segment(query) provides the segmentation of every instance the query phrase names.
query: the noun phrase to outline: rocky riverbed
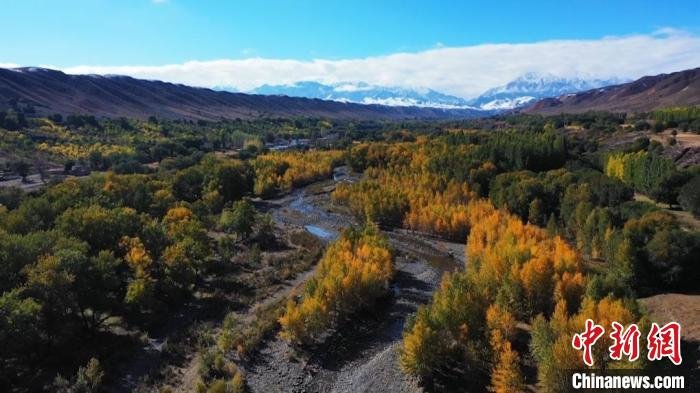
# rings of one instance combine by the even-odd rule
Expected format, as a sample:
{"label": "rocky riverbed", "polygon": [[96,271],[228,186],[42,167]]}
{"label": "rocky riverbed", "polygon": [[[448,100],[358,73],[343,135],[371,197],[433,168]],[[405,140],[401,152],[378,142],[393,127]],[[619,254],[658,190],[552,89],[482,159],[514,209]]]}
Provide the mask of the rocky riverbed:
{"label": "rocky riverbed", "polygon": [[[408,317],[416,311],[419,305],[427,303],[444,273],[464,265],[464,245],[436,240],[407,231],[400,230],[386,232],[396,253],[396,274],[390,294],[375,307],[343,323],[318,347],[297,353],[278,337],[268,341],[250,361],[243,365],[249,387],[253,392],[408,392],[423,391],[416,381],[404,376],[398,365],[399,349],[404,325]],[[332,204],[330,196],[338,177],[334,180],[316,184],[296,191],[281,199],[270,201],[268,206],[277,225],[303,227],[313,234],[327,241],[334,239],[343,229],[357,222],[344,208]]]}

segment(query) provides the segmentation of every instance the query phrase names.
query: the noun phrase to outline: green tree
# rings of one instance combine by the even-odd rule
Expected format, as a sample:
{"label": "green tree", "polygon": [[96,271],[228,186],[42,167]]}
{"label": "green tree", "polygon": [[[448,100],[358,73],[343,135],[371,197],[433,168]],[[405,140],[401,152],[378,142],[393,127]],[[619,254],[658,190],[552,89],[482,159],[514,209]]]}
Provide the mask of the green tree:
{"label": "green tree", "polygon": [[172,286],[180,290],[188,290],[195,280],[199,269],[204,265],[205,260],[208,255],[208,248],[191,237],[186,237],[165,248],[162,258],[165,265],[165,275]]}
{"label": "green tree", "polygon": [[[94,258],[87,257],[85,249],[62,249],[51,255],[41,257],[38,262],[27,270],[27,283],[28,291],[42,301],[46,321],[50,324],[50,328],[56,328],[58,324],[70,322],[74,319],[80,321],[85,328],[94,330],[108,317],[111,310],[119,305],[122,289],[116,273],[119,262],[110,252],[102,252]],[[62,331],[69,330],[64,327]]]}
{"label": "green tree", "polygon": [[247,200],[242,200],[235,202],[232,208],[224,210],[220,218],[219,225],[221,229],[228,233],[235,233],[245,238],[249,236],[252,232],[256,217],[256,211],[253,205]]}
{"label": "green tree", "polygon": [[207,189],[212,191],[215,190],[222,196],[224,202],[229,202],[239,199],[248,192],[252,191],[253,183],[252,169],[247,165],[240,161],[233,160],[214,164],[208,173],[205,180],[207,183]]}
{"label": "green tree", "polygon": [[179,199],[189,202],[193,202],[202,197],[202,192],[204,176],[200,168],[196,167],[193,167],[177,172],[174,177],[172,187],[174,195]]}
{"label": "green tree", "polygon": [[0,297],[0,345],[3,349],[3,357],[8,358],[15,356],[24,356],[29,355],[28,350],[35,348],[40,342],[41,338],[40,334],[41,318],[41,304],[36,300],[30,297],[23,296],[21,289],[16,289],[3,293]]}
{"label": "green tree", "polygon": [[57,219],[56,225],[62,232],[76,237],[87,242],[95,252],[102,250],[117,250],[122,236],[133,236],[139,228],[140,220],[135,210],[130,208],[106,209],[98,205],[91,206],[68,209]]}
{"label": "green tree", "polygon": [[700,268],[697,263],[700,259],[700,234],[687,232],[679,228],[666,228],[658,231],[646,245],[649,262],[654,272],[653,277],[659,277],[668,286],[673,287],[696,284],[696,279],[700,273]]}
{"label": "green tree", "polygon": [[528,215],[528,222],[534,225],[542,226],[544,222],[544,218],[547,217],[543,214],[542,207],[542,202],[540,198],[536,198],[529,204]]}
{"label": "green tree", "polygon": [[19,161],[15,161],[12,165],[12,169],[22,178],[22,182],[26,182],[31,167],[29,163],[23,160],[17,160]]}
{"label": "green tree", "polygon": [[219,238],[217,242],[217,250],[222,262],[230,262],[235,255],[236,251],[236,240],[234,236],[230,236],[226,235]]}
{"label": "green tree", "polygon": [[2,187],[0,190],[0,206],[4,206],[11,210],[15,209],[19,206],[25,195],[24,191],[18,187]]}
{"label": "green tree", "polygon": [[695,217],[700,217],[700,175],[697,175],[692,178],[683,186],[679,190],[678,200],[684,210],[691,212]]}

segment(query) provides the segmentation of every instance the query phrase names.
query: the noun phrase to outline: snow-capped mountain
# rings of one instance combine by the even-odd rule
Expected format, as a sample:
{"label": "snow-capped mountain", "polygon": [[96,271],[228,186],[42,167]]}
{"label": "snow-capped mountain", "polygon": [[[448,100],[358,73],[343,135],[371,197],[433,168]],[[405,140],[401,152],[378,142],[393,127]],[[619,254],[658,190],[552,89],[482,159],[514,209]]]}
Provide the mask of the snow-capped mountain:
{"label": "snow-capped mountain", "polygon": [[[559,96],[621,83],[626,81],[618,79],[566,78],[553,75],[530,72],[504,85],[490,89],[481,95],[470,100],[442,93],[434,90],[379,86],[361,82],[346,82],[331,84],[324,84],[312,81],[302,81],[287,85],[263,85],[246,93],[266,95],[281,95],[366,104],[376,104],[392,106],[410,106],[449,109],[479,109],[491,112],[503,111],[522,107],[539,99]],[[214,88],[218,90],[232,90],[224,88]]]}
{"label": "snow-capped mountain", "polygon": [[445,94],[429,89],[415,89],[395,87],[387,87],[372,85],[362,82],[346,82],[327,85],[311,81],[303,81],[288,85],[264,85],[248,92],[253,94],[274,95],[283,95],[295,97],[301,97],[367,104],[376,104],[392,106],[410,106],[449,109],[455,109],[470,108],[465,99]]}
{"label": "snow-capped mountain", "polygon": [[566,94],[583,91],[626,82],[617,78],[606,79],[565,78],[549,74],[542,74],[530,72],[504,85],[490,89],[478,97],[468,102],[468,104],[486,110],[502,110],[518,108],[541,98],[555,97]]}

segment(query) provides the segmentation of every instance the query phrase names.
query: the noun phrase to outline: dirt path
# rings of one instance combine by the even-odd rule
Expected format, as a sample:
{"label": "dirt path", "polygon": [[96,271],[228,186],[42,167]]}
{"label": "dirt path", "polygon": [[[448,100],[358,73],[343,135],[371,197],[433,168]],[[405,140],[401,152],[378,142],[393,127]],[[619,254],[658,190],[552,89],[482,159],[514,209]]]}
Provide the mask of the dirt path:
{"label": "dirt path", "polygon": [[46,185],[39,174],[32,174],[27,176],[25,182],[20,178],[9,180],[0,181],[0,188],[5,187],[16,187],[21,189],[26,192],[32,192],[38,190]]}
{"label": "dirt path", "polygon": [[[9,187],[14,187],[19,188],[28,193],[36,191],[48,185],[53,181],[75,178],[81,179],[82,178],[86,178],[91,174],[77,176],[52,173],[47,174],[43,181],[40,174],[36,173],[37,174],[31,174],[27,176],[25,181],[18,177],[13,179],[0,181],[0,188]],[[90,174],[99,173],[103,172],[94,171]]]}

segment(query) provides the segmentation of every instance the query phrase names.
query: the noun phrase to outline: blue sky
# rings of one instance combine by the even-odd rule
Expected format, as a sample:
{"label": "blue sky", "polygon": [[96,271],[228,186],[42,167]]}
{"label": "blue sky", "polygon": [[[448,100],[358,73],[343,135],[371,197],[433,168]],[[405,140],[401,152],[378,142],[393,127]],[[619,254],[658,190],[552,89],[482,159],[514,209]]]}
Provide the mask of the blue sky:
{"label": "blue sky", "polygon": [[[281,60],[294,60],[303,66],[315,60],[329,61],[333,69],[339,62],[387,57],[402,53],[430,53],[443,48],[489,48],[484,44],[518,45],[536,45],[554,40],[571,43],[603,42],[610,37],[623,40],[633,37],[647,37],[663,48],[669,44],[659,37],[686,40],[665,56],[681,56],[677,66],[683,67],[694,62],[687,52],[697,49],[694,45],[700,31],[700,1],[484,1],[337,1],[285,0],[271,1],[149,0],[66,0],[60,1],[25,0],[2,2],[2,23],[5,34],[0,35],[0,64],[51,66],[69,71],[116,72],[201,85],[232,85],[244,89],[262,81],[290,83],[288,79],[274,76],[287,69],[276,67]],[[249,65],[271,69],[266,76],[244,74],[238,81],[231,75],[223,76],[225,66],[240,72],[241,63],[216,63],[220,67],[206,72],[220,73],[217,79],[188,78],[186,73],[201,73],[216,60],[239,60],[268,59],[267,63],[257,62]],[[507,67],[475,84],[452,88],[452,92],[464,96],[529,68],[539,71],[561,73],[526,60],[522,67],[511,70]],[[666,71],[673,65],[667,62],[658,66],[652,64],[646,69],[620,69],[619,76],[628,77],[647,72]],[[590,66],[576,69],[576,73],[603,77],[614,72]],[[409,85],[445,88],[434,80],[409,78]],[[166,75],[163,65],[199,64],[198,70],[183,68]],[[326,81],[343,79],[345,74],[333,75],[315,72],[311,79]],[[377,77],[375,82],[405,81],[404,75]],[[620,49],[630,56],[644,57],[638,42],[633,49]],[[483,52],[467,51],[462,60],[474,59]],[[556,57],[543,60],[536,50],[532,60],[556,61]],[[567,64],[560,64],[563,71],[572,68]],[[600,56],[612,51],[591,54]],[[498,51],[487,54],[498,57]],[[305,71],[298,71],[298,80]],[[465,72],[475,72],[467,66]]]}

